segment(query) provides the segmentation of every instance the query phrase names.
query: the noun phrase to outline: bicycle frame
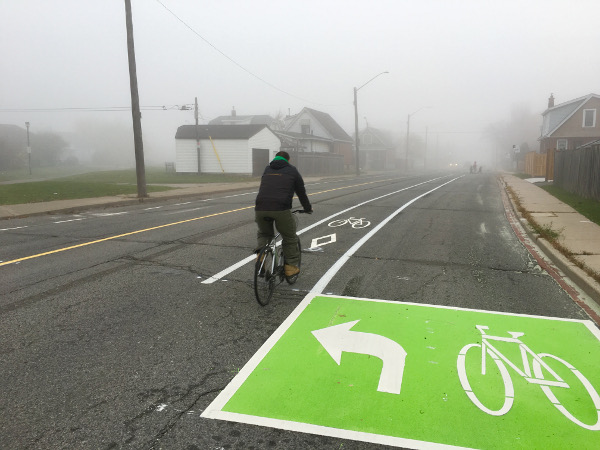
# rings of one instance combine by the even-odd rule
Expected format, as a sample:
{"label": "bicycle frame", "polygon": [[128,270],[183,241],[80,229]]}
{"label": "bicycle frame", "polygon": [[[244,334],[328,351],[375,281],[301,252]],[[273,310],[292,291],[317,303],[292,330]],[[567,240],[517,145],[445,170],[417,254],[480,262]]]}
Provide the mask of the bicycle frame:
{"label": "bicycle frame", "polygon": [[[484,332],[490,327],[478,325],[476,327],[482,334],[482,375],[486,374],[486,352],[490,353],[494,359],[500,359],[504,362],[521,376],[531,383],[542,385],[569,388],[569,385],[534,352],[518,338],[525,334],[521,332],[508,332],[512,337],[491,336]],[[518,367],[488,341],[496,341],[514,343],[519,345],[523,370]],[[530,359],[535,360],[540,366],[548,371],[556,381],[543,379],[536,376],[532,377]]]}

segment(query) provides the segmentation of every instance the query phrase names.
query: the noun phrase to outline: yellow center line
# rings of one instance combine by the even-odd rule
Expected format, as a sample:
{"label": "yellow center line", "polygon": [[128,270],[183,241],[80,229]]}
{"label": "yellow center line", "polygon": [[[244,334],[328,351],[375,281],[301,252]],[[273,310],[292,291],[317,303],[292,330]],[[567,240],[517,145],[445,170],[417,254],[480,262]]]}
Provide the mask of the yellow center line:
{"label": "yellow center line", "polygon": [[[4,262],[0,262],[0,267],[11,264],[48,255],[57,253],[82,247],[107,241],[145,232],[159,229],[190,222],[217,216],[254,208],[254,205],[245,207],[221,212],[171,223],[143,229],[104,238],[79,244],[50,251],[32,255]],[[390,180],[379,180],[381,181],[376,181],[326,190],[310,194],[311,196],[348,188],[356,187]]]}

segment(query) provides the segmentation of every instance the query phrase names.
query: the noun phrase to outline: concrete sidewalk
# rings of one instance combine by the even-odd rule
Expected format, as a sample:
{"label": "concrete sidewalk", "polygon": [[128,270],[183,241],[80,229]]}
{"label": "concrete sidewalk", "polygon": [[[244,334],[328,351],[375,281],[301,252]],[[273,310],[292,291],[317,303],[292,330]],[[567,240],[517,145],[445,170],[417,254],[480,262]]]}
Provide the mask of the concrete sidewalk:
{"label": "concrete sidewalk", "polygon": [[[515,213],[520,219],[528,235],[552,261],[553,263],[591,297],[600,306],[600,284],[589,273],[600,274],[600,226],[590,221],[575,210],[530,181],[524,180],[509,174],[500,174],[501,179],[510,199]],[[559,233],[558,242],[583,266],[583,270],[549,242],[536,234],[519,212],[511,196],[511,191],[517,197],[521,205],[540,226],[550,228]]]}
{"label": "concrete sidewalk", "polygon": [[[588,273],[600,273],[600,226],[591,222],[571,208],[531,182],[521,179],[509,174],[500,174],[503,185],[512,201],[510,191],[517,196],[522,207],[532,215],[539,225],[548,226],[560,233],[559,242],[565,248],[585,267],[584,271],[552,246],[549,242],[535,234],[530,226],[525,226],[528,235],[542,250],[567,276],[575,281],[594,301],[600,305],[600,284],[591,277]],[[64,212],[76,212],[95,207],[122,206],[141,203],[136,194],[84,199],[64,200],[16,205],[0,206],[0,220],[44,214]],[[218,194],[254,189],[258,190],[259,181],[234,183],[211,183],[187,185],[173,185],[175,189],[167,191],[150,193],[143,203],[150,203],[167,199],[174,199],[190,197],[206,197]],[[513,202],[513,209],[523,225],[525,224]],[[305,178],[305,182],[314,182],[323,178]]]}

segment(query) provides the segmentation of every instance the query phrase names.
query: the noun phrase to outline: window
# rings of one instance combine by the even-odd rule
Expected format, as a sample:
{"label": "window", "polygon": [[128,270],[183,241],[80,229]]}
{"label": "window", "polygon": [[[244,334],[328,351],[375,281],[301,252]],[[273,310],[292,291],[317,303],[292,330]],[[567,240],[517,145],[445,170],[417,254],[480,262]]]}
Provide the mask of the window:
{"label": "window", "polygon": [[304,134],[310,134],[310,119],[301,119],[300,123],[301,127],[301,133]]}
{"label": "window", "polygon": [[583,110],[583,127],[595,127],[596,123],[596,109],[587,109]]}
{"label": "window", "polygon": [[557,150],[566,150],[567,148],[567,139],[558,139],[557,142]]}

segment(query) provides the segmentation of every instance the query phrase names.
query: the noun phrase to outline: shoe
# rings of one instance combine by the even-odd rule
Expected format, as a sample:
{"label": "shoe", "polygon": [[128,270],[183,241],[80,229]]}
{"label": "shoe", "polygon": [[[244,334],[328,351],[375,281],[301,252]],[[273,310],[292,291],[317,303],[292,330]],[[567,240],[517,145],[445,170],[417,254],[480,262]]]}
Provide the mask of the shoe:
{"label": "shoe", "polygon": [[292,265],[285,264],[284,268],[285,276],[287,277],[291,277],[300,273],[300,268]]}

